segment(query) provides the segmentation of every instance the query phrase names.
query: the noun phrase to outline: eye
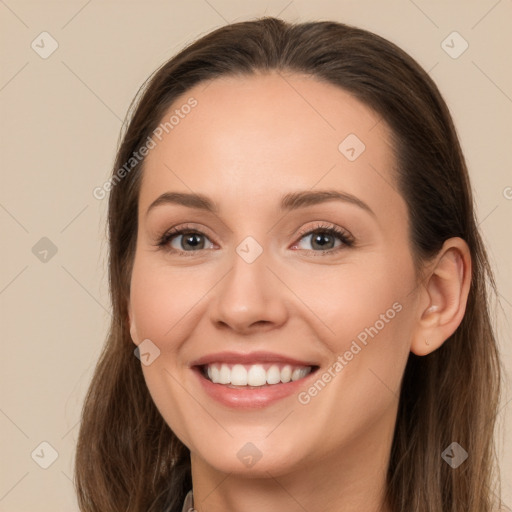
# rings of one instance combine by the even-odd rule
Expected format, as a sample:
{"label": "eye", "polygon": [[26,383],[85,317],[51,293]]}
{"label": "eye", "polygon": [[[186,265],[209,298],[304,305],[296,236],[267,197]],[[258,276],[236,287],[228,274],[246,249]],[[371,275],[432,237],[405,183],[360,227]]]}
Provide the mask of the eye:
{"label": "eye", "polygon": [[[299,242],[293,245],[293,249],[297,248],[309,251],[329,253],[332,252],[336,252],[344,247],[349,247],[354,244],[354,240],[350,234],[336,227],[327,225],[320,225],[302,234]],[[306,247],[303,245],[309,245],[313,248]],[[302,242],[303,240],[307,243]]]}
{"label": "eye", "polygon": [[184,227],[182,228],[174,228],[162,235],[158,242],[157,246],[168,249],[171,252],[196,252],[205,249],[212,248],[213,244],[206,235],[196,230],[195,230]]}

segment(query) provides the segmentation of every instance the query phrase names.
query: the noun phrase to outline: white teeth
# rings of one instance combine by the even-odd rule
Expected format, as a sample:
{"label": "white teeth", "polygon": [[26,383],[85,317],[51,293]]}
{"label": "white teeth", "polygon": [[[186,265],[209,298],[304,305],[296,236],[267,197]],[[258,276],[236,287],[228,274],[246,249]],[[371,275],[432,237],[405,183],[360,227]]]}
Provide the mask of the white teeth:
{"label": "white teeth", "polygon": [[286,383],[290,382],[292,373],[291,367],[288,365],[287,365],[281,369],[281,382]]}
{"label": "white teeth", "polygon": [[233,365],[231,372],[231,384],[235,385],[246,386],[247,384],[247,371],[244,366],[240,364]]}
{"label": "white teeth", "polygon": [[276,384],[280,382],[281,382],[281,371],[280,371],[278,366],[274,365],[267,370],[266,375],[266,380],[267,384]]}
{"label": "white teeth", "polygon": [[221,384],[230,384],[231,372],[229,368],[226,364],[222,364],[221,366],[219,380],[218,382]]}
{"label": "white teeth", "polygon": [[251,386],[261,386],[266,384],[266,372],[262,365],[252,365],[247,374],[247,384]]}
{"label": "white teeth", "polygon": [[219,370],[216,366],[208,367],[210,379],[215,383],[219,382]]}
{"label": "white teeth", "polygon": [[307,368],[297,368],[293,370],[291,378],[293,382],[300,379],[306,376],[309,372]]}
{"label": "white teeth", "polygon": [[284,383],[301,379],[308,375],[312,370],[311,366],[294,368],[290,365],[285,365],[280,369],[278,365],[273,364],[266,371],[262,364],[248,365],[236,364],[231,367],[227,364],[212,364],[207,366],[207,372],[208,378],[214,383],[225,384],[230,384],[238,386],[250,386],[255,387]]}

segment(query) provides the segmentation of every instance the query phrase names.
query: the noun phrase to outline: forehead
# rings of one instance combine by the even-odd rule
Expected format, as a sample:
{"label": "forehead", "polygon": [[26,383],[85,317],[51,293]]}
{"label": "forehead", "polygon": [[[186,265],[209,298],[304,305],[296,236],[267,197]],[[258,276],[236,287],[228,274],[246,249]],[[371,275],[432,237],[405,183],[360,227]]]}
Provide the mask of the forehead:
{"label": "forehead", "polygon": [[[173,125],[169,124],[146,158],[140,200],[141,209],[148,205],[158,195],[168,190],[208,193],[218,203],[242,196],[249,201],[271,201],[275,190],[275,198],[293,190],[319,188],[340,188],[386,209],[393,200],[400,202],[394,183],[394,159],[388,125],[375,112],[341,88],[314,78],[289,73],[273,72],[259,75],[225,77],[195,86],[175,101],[161,122],[166,123],[174,114]],[[191,97],[196,103],[193,108],[183,107],[191,102]]]}

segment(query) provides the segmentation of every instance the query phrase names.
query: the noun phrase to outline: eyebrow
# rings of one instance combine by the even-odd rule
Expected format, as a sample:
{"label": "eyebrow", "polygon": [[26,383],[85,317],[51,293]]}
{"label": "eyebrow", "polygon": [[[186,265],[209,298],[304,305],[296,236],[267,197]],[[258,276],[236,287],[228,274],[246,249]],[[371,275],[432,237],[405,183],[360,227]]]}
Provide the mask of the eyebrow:
{"label": "eyebrow", "polygon": [[[334,190],[325,190],[313,191],[312,190],[289,193],[282,197],[280,207],[281,211],[290,211],[331,201],[340,201],[355,205],[376,217],[375,213],[367,204],[357,197],[351,194]],[[203,194],[194,193],[166,192],[161,195],[151,203],[146,212],[146,217],[152,209],[165,204],[174,204],[218,214],[220,209],[213,201]]]}

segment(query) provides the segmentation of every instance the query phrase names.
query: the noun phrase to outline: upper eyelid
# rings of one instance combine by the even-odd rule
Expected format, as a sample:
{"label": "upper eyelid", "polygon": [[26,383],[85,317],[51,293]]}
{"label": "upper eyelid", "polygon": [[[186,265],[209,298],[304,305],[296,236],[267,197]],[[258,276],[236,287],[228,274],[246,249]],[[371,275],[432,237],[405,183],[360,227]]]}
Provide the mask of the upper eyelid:
{"label": "upper eyelid", "polygon": [[[330,230],[330,229],[342,232],[348,236],[352,235],[347,229],[325,221],[317,221],[318,225],[307,227],[309,228],[302,228],[294,235],[302,237],[315,231]],[[204,230],[208,231],[208,228],[199,227],[197,228],[188,224],[184,224],[173,227],[163,232],[162,237],[169,235],[181,235],[188,232],[197,233],[204,235],[209,236]]]}
{"label": "upper eyelid", "polygon": [[344,228],[331,223],[328,223],[324,221],[317,221],[322,224],[320,224],[308,228],[300,229],[296,236],[303,237],[312,233],[316,231],[323,231],[321,230],[327,231],[331,230],[333,231],[340,232],[348,238],[353,238],[352,234],[348,230]]}

